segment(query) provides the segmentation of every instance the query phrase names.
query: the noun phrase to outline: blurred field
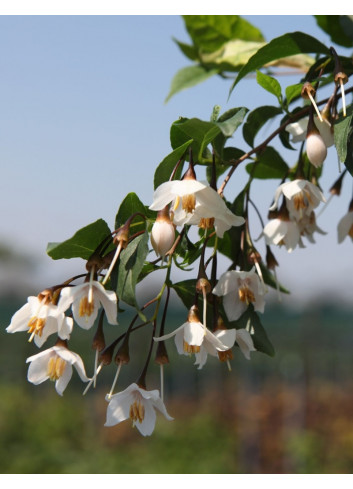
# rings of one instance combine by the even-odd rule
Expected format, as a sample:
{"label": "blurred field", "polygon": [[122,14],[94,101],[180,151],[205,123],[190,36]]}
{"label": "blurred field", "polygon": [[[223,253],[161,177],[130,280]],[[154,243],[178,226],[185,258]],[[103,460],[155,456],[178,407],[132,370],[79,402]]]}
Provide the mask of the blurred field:
{"label": "blurred field", "polygon": [[[82,397],[83,385],[75,375],[61,399],[50,382],[35,387],[26,381],[26,358],[36,352],[36,348],[28,343],[25,333],[10,335],[3,332],[12,314],[21,305],[8,302],[1,307],[0,372],[1,376],[0,417],[0,472],[5,473],[236,473],[351,473],[353,468],[353,403],[352,312],[318,305],[304,312],[294,313],[277,308],[267,309],[263,322],[276,348],[275,359],[256,352],[249,363],[237,350],[230,374],[225,366],[212,357],[202,371],[198,371],[190,358],[177,356],[172,339],[167,344],[171,363],[166,369],[166,387],[165,398],[168,411],[176,420],[170,422],[158,415],[155,431],[151,437],[144,438],[127,421],[113,428],[104,427],[106,407],[104,396],[108,392],[115,372],[113,366],[107,367],[99,378],[97,389]],[[84,358],[90,375],[94,359],[85,335],[76,339],[75,348]],[[122,374],[118,389],[122,389],[135,380],[142,361],[132,359],[131,365]],[[158,368],[153,365],[148,388],[158,388]],[[175,311],[169,327],[173,328],[184,321],[184,313]]]}

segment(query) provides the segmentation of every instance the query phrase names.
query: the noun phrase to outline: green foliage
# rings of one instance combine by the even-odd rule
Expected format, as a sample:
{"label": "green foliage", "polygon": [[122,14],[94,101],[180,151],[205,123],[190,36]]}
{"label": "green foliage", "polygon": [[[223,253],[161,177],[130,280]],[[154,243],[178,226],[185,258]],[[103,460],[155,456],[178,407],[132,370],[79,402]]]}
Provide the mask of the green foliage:
{"label": "green foliage", "polygon": [[117,213],[115,220],[115,225],[116,229],[117,229],[124,225],[130,217],[136,213],[141,213],[142,215],[138,215],[131,221],[130,227],[131,233],[135,233],[143,231],[146,229],[146,220],[143,216],[151,213],[143,204],[138,197],[134,192],[130,192],[124,199],[121,204]]}
{"label": "green foliage", "polygon": [[259,351],[265,353],[270,356],[274,356],[275,352],[274,348],[268,337],[264,328],[261,323],[260,319],[258,315],[254,310],[252,304],[250,304],[247,310],[236,323],[237,330],[238,329],[246,328],[249,331],[254,331],[252,336],[255,348]]}
{"label": "green foliage", "polygon": [[66,258],[66,259],[79,257],[87,260],[105,238],[109,236],[111,232],[106,222],[102,219],[98,219],[98,220],[77,231],[71,238],[60,243],[48,243],[47,250],[47,254],[54,260]]}
{"label": "green foliage", "polygon": [[261,72],[261,71],[257,70],[256,73],[256,79],[259,85],[272,94],[276,96],[281,106],[283,101],[282,96],[281,88],[280,84],[277,79],[274,78]]}
{"label": "green foliage", "polygon": [[312,53],[329,54],[329,51],[327,47],[316,39],[308,35],[301,32],[293,32],[281,36],[272,40],[265,46],[261,48],[254,54],[240,71],[230,90],[231,93],[238,82],[248,74],[263,67],[268,64],[283,58],[303,53]]}
{"label": "green foliage", "polygon": [[206,52],[211,52],[215,51],[221,47],[228,41],[235,39],[239,39],[247,41],[263,41],[264,39],[260,31],[244,19],[239,16],[219,15],[187,15],[183,16],[186,28],[192,40],[194,45],[198,50]]}
{"label": "green foliage", "polygon": [[135,289],[138,282],[139,276],[143,268],[144,262],[149,250],[148,247],[148,235],[146,232],[131,241],[121,254],[120,262],[118,271],[117,294],[121,301],[139,309],[136,298],[136,293]]}
{"label": "green foliage", "polygon": [[320,28],[330,35],[332,42],[333,42],[342,46],[349,47],[353,47],[353,21],[352,16],[344,15],[315,15],[316,21]]}
{"label": "green foliage", "polygon": [[216,69],[212,70],[208,70],[200,65],[191,65],[193,66],[188,66],[181,69],[176,73],[172,80],[170,90],[168,95],[165,100],[166,103],[173,95],[183,90],[191,87],[197,84],[206,80],[217,73]]}
{"label": "green foliage", "polygon": [[243,127],[243,135],[244,139],[250,146],[254,147],[254,140],[256,135],[266,122],[276,116],[282,113],[282,109],[274,106],[260,106],[249,113],[246,121]]}
{"label": "green foliage", "polygon": [[256,155],[256,162],[246,165],[246,170],[253,178],[264,179],[282,179],[288,174],[289,168],[288,166],[278,152],[271,146],[268,146],[265,148]]}
{"label": "green foliage", "polygon": [[[154,189],[155,189],[164,182],[168,181],[178,161],[184,157],[192,142],[193,142],[192,138],[184,143],[180,146],[175,148],[169,155],[164,158],[162,162],[158,166],[154,175]],[[181,173],[182,165],[180,165],[177,172],[175,176],[176,179],[180,178]]]}
{"label": "green foliage", "polygon": [[334,136],[335,144],[339,158],[341,162],[345,162],[347,157],[347,148],[348,138],[352,129],[353,106],[349,106],[347,110],[347,115],[345,118],[341,113],[339,120],[335,123],[334,128]]}

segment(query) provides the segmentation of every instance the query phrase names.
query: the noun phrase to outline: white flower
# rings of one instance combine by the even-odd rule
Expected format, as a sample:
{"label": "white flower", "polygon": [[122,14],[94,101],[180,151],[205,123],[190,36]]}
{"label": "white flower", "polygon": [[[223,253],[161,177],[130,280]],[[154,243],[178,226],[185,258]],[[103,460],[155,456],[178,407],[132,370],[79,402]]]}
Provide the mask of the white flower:
{"label": "white flower", "polygon": [[316,222],[315,213],[312,211],[310,215],[306,215],[297,221],[298,225],[301,235],[307,237],[307,238],[311,243],[315,243],[315,241],[313,237],[313,233],[316,232],[323,235],[327,234],[327,233],[317,226]]}
{"label": "white flower", "polygon": [[195,356],[196,360],[195,365],[199,365],[200,370],[206,362],[208,354],[217,357],[222,361],[226,361],[232,358],[232,354],[231,349],[234,345],[235,341],[237,342],[242,352],[247,359],[250,359],[250,352],[255,350],[252,339],[249,333],[246,329],[218,329],[212,334],[221,341],[223,345],[229,348],[226,350],[220,350],[216,348],[213,342],[208,341],[204,341],[200,348],[200,352],[196,353]]}
{"label": "white flower", "polygon": [[86,382],[89,380],[86,375],[84,365],[79,355],[71,351],[65,346],[58,344],[53,347],[48,349],[28,358],[26,363],[31,362],[28,371],[28,381],[36,385],[40,384],[48,379],[55,381],[55,387],[58,394],[62,395],[72,376],[73,368],[74,365],[82,381]]}
{"label": "white flower", "polygon": [[342,243],[346,236],[350,236],[353,241],[353,211],[348,211],[342,218],[339,222],[338,225],[338,243]]}
{"label": "white flower", "polygon": [[255,351],[256,351],[250,333],[245,329],[239,329],[237,330],[236,331],[236,341],[239,347],[246,359],[250,360],[250,352]]}
{"label": "white flower", "polygon": [[231,228],[233,226],[239,226],[245,224],[245,219],[232,213],[220,195],[212,188],[208,186],[198,193],[198,199],[193,214],[188,217],[185,215],[175,215],[174,221],[177,225],[178,223],[196,225],[202,228],[211,228],[214,226],[217,236],[223,239],[224,232]]}
{"label": "white flower", "polygon": [[[309,117],[307,116],[294,123],[288,124],[286,127],[286,131],[290,133],[292,137],[291,138],[291,143],[301,142],[306,139]],[[333,128],[328,121],[324,118],[321,122],[317,116],[315,116],[314,119],[315,124],[321,135],[325,143],[326,147],[331,147],[334,143],[334,137]]]}
{"label": "white flower", "polygon": [[228,271],[222,275],[212,292],[218,296],[223,296],[223,305],[229,321],[233,321],[239,319],[242,314],[247,310],[249,304],[252,303],[256,311],[264,312],[265,301],[264,300],[265,289],[259,277],[255,272],[254,266],[251,271],[247,272],[243,271]]}
{"label": "white flower", "polygon": [[223,237],[224,232],[232,226],[242,225],[245,221],[242,217],[235,216],[227,207],[224,201],[220,195],[206,183],[200,182],[194,179],[184,179],[165,182],[158,187],[155,192],[152,205],[148,208],[152,210],[160,210],[172,202],[174,215],[173,221],[175,225],[180,226],[186,224],[196,224],[205,227],[213,227],[214,223],[218,237]]}
{"label": "white flower", "polygon": [[309,117],[308,116],[303,118],[296,122],[287,125],[286,127],[286,131],[290,133],[291,137],[291,142],[295,143],[298,142],[305,141]]}
{"label": "white flower", "polygon": [[110,324],[117,324],[117,298],[115,292],[107,290],[97,281],[83,283],[83,284],[71,287],[66,287],[62,289],[58,306],[62,310],[67,310],[72,303],[72,310],[74,318],[78,325],[84,329],[88,329],[92,327],[96,319],[101,303],[105,311],[107,319]]}
{"label": "white flower", "polygon": [[164,257],[171,248],[174,242],[175,238],[175,228],[171,221],[169,217],[169,212],[167,207],[159,211],[155,222],[152,228],[151,233],[151,242],[155,252],[158,255]]}
{"label": "white flower", "polygon": [[313,132],[308,135],[306,139],[306,150],[309,161],[317,168],[322,165],[327,155],[327,148],[324,141],[322,137],[319,133]]}
{"label": "white flower", "polygon": [[262,233],[265,237],[266,244],[269,245],[280,245],[280,246],[284,244],[288,252],[292,252],[297,245],[303,248],[303,244],[301,240],[301,232],[297,222],[289,220],[285,220],[277,218],[269,221],[264,228]]}
{"label": "white flower", "polygon": [[303,217],[303,213],[308,215],[322,202],[326,202],[325,198],[320,190],[317,186],[306,180],[302,179],[298,179],[281,184],[275,192],[274,203],[268,210],[272,211],[279,208],[279,199],[282,193],[286,200],[286,205],[289,212],[290,216],[299,219]]}
{"label": "white flower", "polygon": [[133,383],[128,388],[121,392],[111,396],[107,411],[107,417],[105,426],[113,426],[125,420],[130,418],[134,424],[143,436],[147,436],[151,435],[154,429],[156,420],[156,409],[165,416],[167,420],[173,420],[167,412],[164,404],[160,397],[158,390],[148,391]]}
{"label": "white flower", "polygon": [[73,322],[71,318],[65,317],[63,310],[56,305],[50,302],[50,298],[47,294],[42,297],[40,293],[39,297],[32,296],[28,297],[28,302],[14,314],[9,325],[6,330],[8,333],[12,333],[26,331],[31,334],[31,340],[34,336],[34,343],[40,348],[51,334],[58,334],[61,339],[68,339],[72,330]]}
{"label": "white flower", "polygon": [[207,187],[207,184],[198,181],[194,179],[184,179],[182,180],[174,180],[162,183],[154,192],[153,201],[149,209],[157,211],[162,209],[169,204],[174,201],[174,212],[179,208],[183,210],[188,214],[193,212],[195,208],[197,196],[199,192]]}
{"label": "white flower", "polygon": [[172,337],[175,336],[175,343],[179,354],[188,355],[194,353],[199,353],[203,347],[206,351],[214,350],[221,351],[226,351],[234,345],[235,337],[235,330],[226,330],[227,332],[221,340],[201,323],[199,319],[197,308],[194,305],[190,310],[188,316],[188,321],[172,332],[158,338],[154,338],[155,341],[163,341]]}

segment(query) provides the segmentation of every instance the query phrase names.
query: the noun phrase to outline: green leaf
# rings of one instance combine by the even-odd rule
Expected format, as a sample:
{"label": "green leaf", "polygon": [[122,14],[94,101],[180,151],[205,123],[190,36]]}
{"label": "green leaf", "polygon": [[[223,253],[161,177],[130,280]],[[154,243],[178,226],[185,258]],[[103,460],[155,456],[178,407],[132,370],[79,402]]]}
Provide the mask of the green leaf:
{"label": "green leaf", "polygon": [[[183,156],[190,146],[194,140],[190,139],[180,146],[176,148],[167,156],[164,159],[159,165],[156,170],[154,176],[154,190],[163,183],[169,180],[172,173],[175,167],[178,162]],[[180,165],[176,174],[176,178],[179,178],[181,174],[182,165]]]}
{"label": "green leaf", "polygon": [[214,75],[219,71],[215,69],[209,70],[200,65],[193,65],[180,69],[175,75],[172,80],[170,90],[168,95],[165,100],[165,104],[173,95],[185,89],[189,88],[198,84],[204,81]]}
{"label": "green leaf", "polygon": [[348,139],[347,148],[347,154],[346,159],[344,163],[349,173],[353,176],[353,132],[351,131]]}
{"label": "green leaf", "polygon": [[211,52],[216,50],[222,46],[227,40],[238,39],[256,41],[264,41],[263,37],[260,31],[240,16],[232,15],[183,15],[186,28],[195,46],[199,49],[206,52]]}
{"label": "green leaf", "polygon": [[221,131],[221,130],[215,123],[203,121],[196,118],[189,119],[185,118],[182,118],[172,124],[170,134],[171,144],[174,150],[192,139],[192,147],[195,163],[204,163],[203,153],[209,143],[212,142]]}
{"label": "green leaf", "polygon": [[276,280],[274,276],[267,267],[266,267],[260,262],[259,266],[260,266],[264,281],[266,284],[275,289],[278,287],[281,292],[288,294],[290,294],[290,291],[280,284],[277,284]]}
{"label": "green leaf", "polygon": [[325,31],[330,37],[333,42],[339,45],[347,47],[353,47],[353,36],[352,38],[353,23],[352,16],[334,15],[315,15],[316,20],[319,27]]}
{"label": "green leaf", "polygon": [[196,291],[196,286],[197,280],[193,279],[189,279],[191,280],[187,280],[172,284],[171,286],[177,294],[183,303],[185,307],[189,310],[194,303]]}
{"label": "green leaf", "polygon": [[280,155],[273,147],[267,146],[262,152],[257,154],[257,159],[255,163],[251,163],[246,166],[246,170],[253,178],[264,179],[282,179],[286,175],[289,170],[289,168]]}
{"label": "green leaf", "polygon": [[302,83],[298,83],[287,87],[286,88],[285,92],[287,105],[289,105],[292,100],[300,96],[303,85]]}
{"label": "green leaf", "polygon": [[[149,214],[148,210],[140,200],[137,195],[133,191],[125,197],[120,206],[115,219],[115,225],[116,229],[124,225],[131,216],[136,213],[140,213],[147,216]],[[132,221],[130,225],[130,235],[140,231],[144,231],[146,228],[146,220],[142,216],[138,215]]]}
{"label": "green leaf", "polygon": [[334,137],[335,145],[339,158],[341,162],[345,162],[347,155],[347,144],[352,124],[353,108],[351,104],[347,109],[347,114],[345,118],[341,113],[338,120],[334,126]]}
{"label": "green leaf", "polygon": [[248,109],[244,107],[234,108],[229,110],[220,116],[216,124],[221,130],[224,136],[227,138],[231,137],[239,126],[241,125],[248,111]]}
{"label": "green leaf", "polygon": [[295,32],[291,33],[288,33],[272,40],[265,46],[259,49],[250,59],[247,63],[240,71],[230,90],[230,94],[238,82],[248,74],[264,66],[269,63],[286,57],[303,53],[320,53],[329,55],[330,53],[327,47],[315,38],[301,32]]}
{"label": "green leaf", "polygon": [[131,241],[125,249],[121,252],[118,270],[117,291],[117,295],[119,299],[129,305],[134,307],[139,310],[136,298],[135,289],[138,282],[139,276],[143,268],[145,259],[149,251],[148,246],[148,242],[149,236],[146,232]]}
{"label": "green leaf", "polygon": [[266,122],[270,119],[282,113],[282,109],[278,107],[272,106],[261,106],[252,111],[248,116],[246,121],[243,127],[243,136],[246,142],[252,147],[254,146],[254,140],[256,135]]}
{"label": "green leaf", "polygon": [[184,55],[188,58],[193,61],[197,61],[198,59],[198,51],[196,47],[195,46],[184,43],[174,38],[172,38],[173,40],[178,46]]}
{"label": "green leaf", "polygon": [[55,260],[59,259],[81,258],[88,260],[92,254],[103,240],[109,236],[111,232],[107,224],[103,219],[99,219],[76,232],[71,238],[60,243],[56,243],[54,242],[48,243],[47,249],[47,253],[51,258]]}
{"label": "green leaf", "polygon": [[281,87],[279,83],[276,79],[257,70],[256,75],[256,77],[257,83],[270,93],[276,96],[280,103],[281,104],[282,104],[282,100]]}
{"label": "green leaf", "polygon": [[265,330],[261,323],[260,319],[258,315],[254,310],[252,304],[250,304],[247,310],[235,324],[237,329],[242,329],[244,328],[250,331],[253,329],[255,333],[252,336],[253,342],[256,349],[257,350],[266,354],[272,357],[276,354],[273,346],[267,335]]}

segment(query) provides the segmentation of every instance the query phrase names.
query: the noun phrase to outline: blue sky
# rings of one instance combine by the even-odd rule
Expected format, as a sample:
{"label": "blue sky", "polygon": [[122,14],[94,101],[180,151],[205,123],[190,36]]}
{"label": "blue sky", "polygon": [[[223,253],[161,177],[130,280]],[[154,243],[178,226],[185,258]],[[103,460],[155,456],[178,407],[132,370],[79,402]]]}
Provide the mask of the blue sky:
{"label": "blue sky", "polygon": [[[0,16],[0,55],[2,70],[0,81],[0,143],[2,171],[0,193],[3,212],[0,222],[0,240],[41,258],[42,264],[36,280],[46,287],[49,277],[56,281],[67,278],[69,263],[52,262],[45,254],[47,241],[63,241],[80,228],[101,217],[112,227],[119,204],[128,192],[135,191],[147,205],[151,202],[153,191],[153,174],[158,163],[170,152],[169,135],[170,124],[180,116],[208,119],[214,105],[221,105],[222,111],[242,105],[252,108],[261,104],[275,104],[275,99],[260,88],[254,80],[243,80],[228,101],[229,82],[216,78],[176,95],[164,105],[171,81],[177,70],[189,64],[171,37],[187,42],[188,38],[181,16],[114,16]],[[336,246],[336,224],[347,208],[352,186],[347,177],[345,195],[327,210],[320,223],[329,235],[318,239],[318,245],[287,255],[284,250],[279,250],[281,279],[299,295],[334,289],[338,295],[349,295],[336,289],[344,283],[349,287],[348,272],[352,272],[350,241]],[[288,31],[301,30],[330,45],[329,37],[318,28],[312,16],[244,16],[262,31],[267,41]],[[331,151],[324,172],[323,186],[326,192],[337,175],[337,160]],[[257,190],[264,216],[278,182],[272,181]],[[284,86],[298,82],[297,75],[279,80]],[[306,270],[309,265],[314,267],[315,273],[304,275],[297,270]],[[237,190],[235,184],[229,187],[229,193]]]}

